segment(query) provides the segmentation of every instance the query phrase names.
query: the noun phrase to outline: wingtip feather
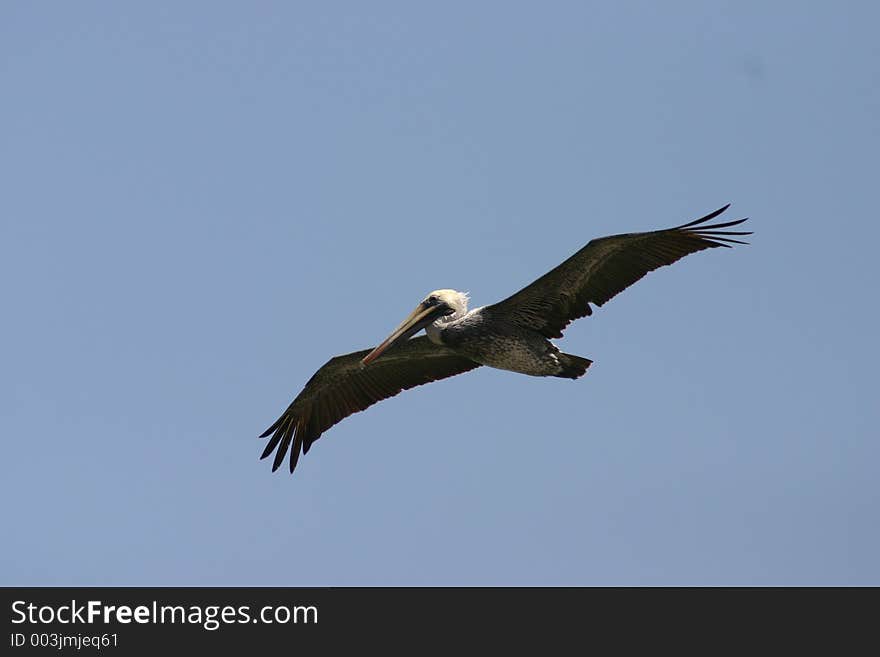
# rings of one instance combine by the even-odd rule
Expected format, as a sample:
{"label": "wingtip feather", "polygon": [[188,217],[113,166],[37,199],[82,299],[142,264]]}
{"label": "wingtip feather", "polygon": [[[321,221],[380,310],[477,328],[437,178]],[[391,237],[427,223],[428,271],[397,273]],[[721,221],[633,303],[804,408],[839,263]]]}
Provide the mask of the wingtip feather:
{"label": "wingtip feather", "polygon": [[726,205],[702,217],[676,227],[676,229],[682,229],[704,223],[715,218],[727,210],[731,205],[731,203],[727,203]]}

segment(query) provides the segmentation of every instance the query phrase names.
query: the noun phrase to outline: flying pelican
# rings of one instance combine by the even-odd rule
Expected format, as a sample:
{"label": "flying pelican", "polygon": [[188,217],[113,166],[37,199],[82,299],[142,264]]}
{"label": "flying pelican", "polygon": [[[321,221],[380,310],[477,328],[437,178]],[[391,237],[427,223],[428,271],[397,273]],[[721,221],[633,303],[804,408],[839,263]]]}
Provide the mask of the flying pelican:
{"label": "flying pelican", "polygon": [[[686,255],[709,248],[747,243],[731,238],[752,233],[723,230],[744,223],[745,218],[724,223],[706,224],[729,208],[729,204],[704,217],[670,229],[616,235],[595,239],[554,269],[503,301],[468,311],[468,295],[446,288],[429,293],[403,322],[377,347],[331,358],[313,376],[280,417],[259,438],[271,437],[260,459],[275,453],[272,470],[277,471],[290,451],[289,468],[293,473],[301,453],[307,453],[313,442],[339,421],[403,390],[470,371],[482,365],[537,376],[551,376],[575,379],[583,376],[592,360],[561,352],[549,339],[562,337],[562,331],[571,321],[592,314],[591,304],[600,306],[656,268],[674,263]],[[413,338],[423,328],[427,335]]]}

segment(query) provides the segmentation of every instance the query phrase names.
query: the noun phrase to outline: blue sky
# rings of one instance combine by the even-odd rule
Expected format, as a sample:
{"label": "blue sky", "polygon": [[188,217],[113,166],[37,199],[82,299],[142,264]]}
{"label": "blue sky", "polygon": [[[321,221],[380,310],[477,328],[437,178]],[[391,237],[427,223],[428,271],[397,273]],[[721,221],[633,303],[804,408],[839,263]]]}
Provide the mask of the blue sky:
{"label": "blue sky", "polygon": [[[381,585],[880,584],[876,304],[877,180],[880,133],[880,60],[875,31],[880,12],[874,3],[714,2],[628,3],[8,2],[0,10],[0,270],[4,299],[0,483],[5,531],[0,553],[0,585]],[[429,290],[446,287],[470,291],[475,306],[500,300],[557,264],[595,236],[673,226],[728,203],[756,232],[749,247],[699,254],[653,274],[568,330],[561,346],[596,362],[582,380],[540,379],[485,369],[401,394],[335,426],[316,443],[292,477],[257,459],[265,442],[256,439],[327,357],[377,344]]]}

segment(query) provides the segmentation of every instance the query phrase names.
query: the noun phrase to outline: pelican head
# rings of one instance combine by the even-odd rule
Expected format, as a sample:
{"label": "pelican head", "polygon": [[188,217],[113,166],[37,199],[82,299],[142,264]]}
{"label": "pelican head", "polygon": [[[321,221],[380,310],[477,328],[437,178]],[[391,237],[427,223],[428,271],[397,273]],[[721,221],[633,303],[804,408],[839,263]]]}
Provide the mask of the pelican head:
{"label": "pelican head", "polygon": [[377,358],[385,351],[398,342],[408,339],[422,329],[432,324],[440,325],[464,316],[467,312],[468,294],[449,289],[440,289],[429,293],[412,312],[385,340],[360,361],[364,367]]}

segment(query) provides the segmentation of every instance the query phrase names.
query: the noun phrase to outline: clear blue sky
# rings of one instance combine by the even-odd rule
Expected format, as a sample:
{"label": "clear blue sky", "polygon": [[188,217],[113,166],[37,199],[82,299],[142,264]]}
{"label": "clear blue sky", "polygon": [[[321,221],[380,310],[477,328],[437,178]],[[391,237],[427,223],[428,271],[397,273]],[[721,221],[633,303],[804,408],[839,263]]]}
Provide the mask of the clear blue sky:
{"label": "clear blue sky", "polygon": [[[0,494],[4,527],[0,551],[0,585],[880,584],[877,292],[880,12],[875,3],[691,2],[653,3],[5,2],[0,10],[0,277],[3,293]],[[292,477],[257,459],[265,442],[256,439],[327,357],[376,344],[429,290],[446,287],[468,290],[476,306],[496,301],[536,278],[596,236],[672,226],[731,202],[756,232],[749,247],[699,254],[653,274],[566,332],[563,348],[596,361],[577,383],[483,369],[403,394],[340,423],[315,444]]]}

